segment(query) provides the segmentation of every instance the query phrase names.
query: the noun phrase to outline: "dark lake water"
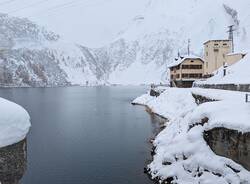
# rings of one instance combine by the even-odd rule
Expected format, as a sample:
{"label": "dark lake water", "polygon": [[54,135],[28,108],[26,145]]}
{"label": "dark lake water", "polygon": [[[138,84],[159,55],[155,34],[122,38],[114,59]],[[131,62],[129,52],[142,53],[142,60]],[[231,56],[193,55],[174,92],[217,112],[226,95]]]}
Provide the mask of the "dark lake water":
{"label": "dark lake water", "polygon": [[26,108],[30,115],[32,120],[32,128],[28,138],[28,169],[21,183],[24,184],[128,184],[153,184],[143,172],[143,169],[150,158],[150,147],[149,140],[153,135],[157,122],[145,112],[144,107],[132,106],[130,103],[133,99],[146,91],[146,87],[98,87],[92,88],[71,87],[67,88],[36,88],[0,89],[0,96],[15,102]]}

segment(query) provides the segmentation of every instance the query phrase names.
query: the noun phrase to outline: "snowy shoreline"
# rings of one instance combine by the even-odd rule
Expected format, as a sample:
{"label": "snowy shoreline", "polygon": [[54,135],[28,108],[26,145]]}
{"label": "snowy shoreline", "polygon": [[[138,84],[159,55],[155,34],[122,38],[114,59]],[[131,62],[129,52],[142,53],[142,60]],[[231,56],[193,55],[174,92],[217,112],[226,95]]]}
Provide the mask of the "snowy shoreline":
{"label": "snowy shoreline", "polygon": [[28,133],[31,126],[30,119],[30,117],[27,111],[22,107],[21,106],[2,98],[0,98],[0,148],[2,148],[19,142],[25,139]]}
{"label": "snowy shoreline", "polygon": [[[147,169],[152,179],[162,183],[170,183],[170,182],[183,184],[190,183],[248,183],[250,180],[250,172],[245,169],[240,165],[229,159],[216,155],[207,144],[203,137],[204,132],[217,127],[221,127],[236,130],[240,132],[250,132],[250,126],[246,123],[250,118],[248,111],[250,104],[244,103],[244,97],[245,93],[220,90],[192,88],[193,89],[184,89],[166,88],[166,91],[161,94],[158,98],[152,97],[148,93],[134,100],[132,104],[138,104],[143,105],[151,109],[151,111],[164,117],[169,120],[164,130],[157,135],[153,143],[155,149],[152,163],[148,165]],[[196,104],[193,94],[219,101],[210,102],[202,104]],[[235,107],[238,107],[236,111]]]}

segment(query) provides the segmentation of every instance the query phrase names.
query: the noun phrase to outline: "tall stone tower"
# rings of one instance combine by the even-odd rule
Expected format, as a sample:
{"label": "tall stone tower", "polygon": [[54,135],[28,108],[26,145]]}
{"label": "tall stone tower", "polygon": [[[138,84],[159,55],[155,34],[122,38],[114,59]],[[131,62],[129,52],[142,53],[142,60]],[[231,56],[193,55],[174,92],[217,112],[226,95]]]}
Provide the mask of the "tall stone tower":
{"label": "tall stone tower", "polygon": [[224,65],[226,62],[227,55],[232,52],[232,41],[230,40],[210,40],[204,43],[204,62],[205,60],[204,67],[204,76],[211,76],[213,73],[215,71]]}

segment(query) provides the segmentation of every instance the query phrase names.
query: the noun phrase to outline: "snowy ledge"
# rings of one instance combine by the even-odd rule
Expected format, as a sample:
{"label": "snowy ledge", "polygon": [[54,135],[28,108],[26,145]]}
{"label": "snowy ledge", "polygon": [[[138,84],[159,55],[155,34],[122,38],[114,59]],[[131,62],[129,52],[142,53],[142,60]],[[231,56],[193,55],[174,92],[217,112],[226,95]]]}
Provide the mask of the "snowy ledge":
{"label": "snowy ledge", "polygon": [[14,103],[9,101],[2,98],[0,98],[0,148],[17,143],[21,141],[26,137],[31,125],[30,121],[30,117],[26,110],[20,106]]}
{"label": "snowy ledge", "polygon": [[[165,117],[170,121],[166,123],[166,128],[157,136],[154,142],[155,152],[152,163],[148,167],[149,173],[153,179],[163,183],[178,183],[182,184],[215,183],[225,184],[232,183],[249,183],[250,179],[250,172],[240,165],[229,159],[216,155],[207,144],[203,137],[205,132],[217,128],[225,128],[242,132],[250,132],[250,124],[248,123],[250,119],[250,104],[244,103],[245,93],[220,90],[194,88],[192,89],[183,89],[169,88],[158,97],[151,97],[148,93],[134,100],[132,103],[144,105],[151,109],[152,111]],[[192,94],[203,96],[217,101],[197,105]]]}

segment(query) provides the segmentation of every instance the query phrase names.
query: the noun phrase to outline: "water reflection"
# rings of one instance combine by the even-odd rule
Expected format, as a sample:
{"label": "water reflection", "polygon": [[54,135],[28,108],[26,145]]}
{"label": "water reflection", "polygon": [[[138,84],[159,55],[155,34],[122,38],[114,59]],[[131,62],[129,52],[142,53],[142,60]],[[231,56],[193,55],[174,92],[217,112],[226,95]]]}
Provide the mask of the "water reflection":
{"label": "water reflection", "polygon": [[23,177],[27,167],[27,143],[26,139],[14,145],[13,145],[5,147],[0,149],[0,183],[3,184],[18,184],[19,182],[22,178]]}

